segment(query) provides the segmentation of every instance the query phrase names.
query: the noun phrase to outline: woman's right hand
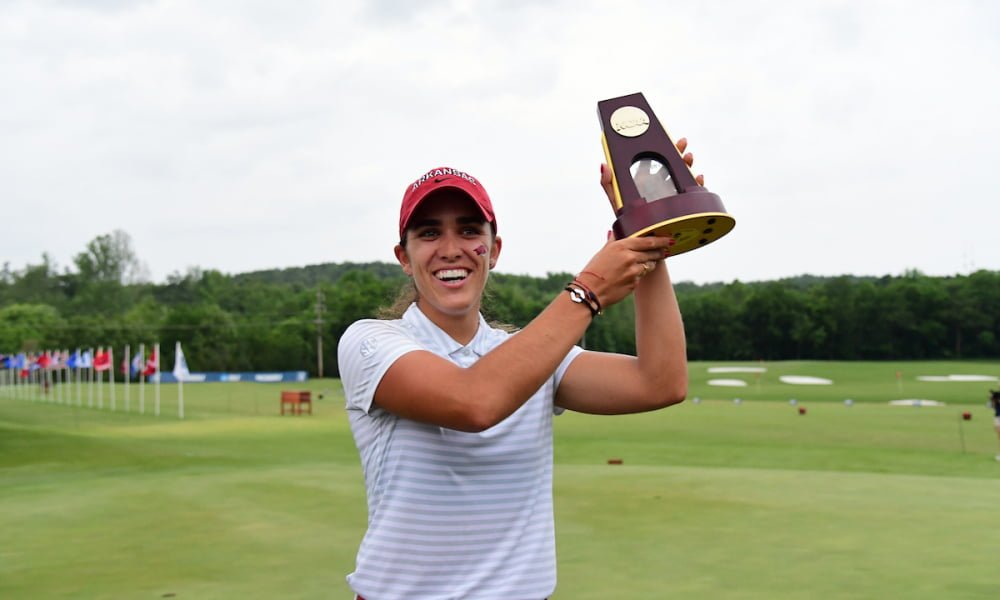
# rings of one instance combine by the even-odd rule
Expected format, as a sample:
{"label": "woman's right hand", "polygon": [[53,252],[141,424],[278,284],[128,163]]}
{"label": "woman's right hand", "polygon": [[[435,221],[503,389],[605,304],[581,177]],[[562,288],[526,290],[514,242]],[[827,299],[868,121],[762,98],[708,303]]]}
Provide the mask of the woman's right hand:
{"label": "woman's right hand", "polygon": [[609,231],[607,242],[599,252],[595,254],[578,276],[579,280],[587,286],[597,295],[602,307],[606,308],[620,301],[633,291],[640,280],[647,274],[655,270],[657,264],[669,254],[669,249],[676,241],[668,237],[652,236],[615,240]]}

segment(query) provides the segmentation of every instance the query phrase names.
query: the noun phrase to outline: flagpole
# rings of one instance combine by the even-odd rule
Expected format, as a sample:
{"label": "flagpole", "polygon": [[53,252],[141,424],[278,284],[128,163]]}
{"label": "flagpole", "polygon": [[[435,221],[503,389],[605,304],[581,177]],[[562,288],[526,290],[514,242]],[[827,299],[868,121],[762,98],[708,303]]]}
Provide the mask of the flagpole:
{"label": "flagpole", "polygon": [[109,382],[111,405],[112,412],[116,412],[116,400],[114,370],[115,372],[114,366],[115,364],[113,352],[113,347],[108,347],[108,357],[109,361],[108,365],[109,377]]}
{"label": "flagpole", "polygon": [[94,355],[93,348],[88,349],[89,354],[89,358],[87,362],[88,378],[88,408],[93,408],[94,384],[94,378],[93,359]]}
{"label": "flagpole", "polygon": [[54,393],[52,380],[51,359],[51,351],[46,351],[49,358],[45,367],[43,375],[44,379],[43,384],[43,394],[44,392],[46,402],[54,403]]}
{"label": "flagpole", "polygon": [[69,405],[72,401],[72,387],[66,387],[67,385],[71,384],[71,371],[68,365],[69,357],[69,353],[67,348],[64,357],[62,379],[63,385],[66,389],[63,390],[63,403]]}
{"label": "flagpole", "polygon": [[155,357],[155,372],[156,376],[155,387],[155,416],[159,417],[160,415],[160,344],[156,343],[154,347]]}
{"label": "flagpole", "polygon": [[104,398],[104,394],[103,385],[104,381],[103,372],[99,369],[97,367],[96,361],[98,356],[107,356],[103,349],[104,348],[99,348],[98,353],[95,357],[95,365],[94,367],[97,378],[98,402],[98,409],[103,410],[104,406],[103,402]]}
{"label": "flagpole", "polygon": [[48,396],[46,387],[47,381],[47,368],[44,363],[47,362],[47,355],[47,351],[42,351],[41,356],[46,358],[41,360],[40,360],[37,372],[39,381],[40,401],[44,402],[48,402]]}
{"label": "flagpole", "polygon": [[65,404],[65,389],[64,389],[66,381],[66,370],[67,368],[65,364],[66,360],[68,360],[68,351],[62,355],[63,361],[60,370],[59,400],[59,404]]}
{"label": "flagpole", "polygon": [[139,394],[140,414],[144,414],[144,392],[145,370],[145,360],[146,362],[144,343],[141,343],[139,352],[140,358],[141,371],[138,373],[139,377]]}
{"label": "flagpole", "polygon": [[124,372],[123,372],[125,396],[125,411],[130,413],[130,392],[129,388],[131,377],[130,344],[125,344],[125,351],[123,356],[124,364]]}
{"label": "flagpole", "polygon": [[[51,351],[50,352],[50,359],[49,364],[46,369],[46,381],[48,385],[48,402],[55,403],[55,393],[54,386],[55,384],[53,378],[52,358]],[[58,351],[56,351],[56,355],[58,358]]]}
{"label": "flagpole", "polygon": [[30,387],[31,400],[34,402],[38,400],[37,396],[38,396],[37,390],[38,384],[38,374],[39,370],[37,364],[38,357],[36,355],[34,362],[35,368],[29,368],[29,380],[32,384]]}
{"label": "flagpole", "polygon": [[[48,396],[49,397],[48,402],[55,404],[56,398],[56,390],[52,387],[56,384],[52,380],[52,352],[50,349],[49,354],[49,363],[47,367],[45,367],[45,383],[47,383],[49,391]],[[57,350],[56,354],[57,358],[59,354]]]}
{"label": "flagpole", "polygon": [[[39,381],[40,379],[39,387],[42,401],[48,403],[50,398],[50,388],[48,387],[49,381],[47,364],[39,364]],[[46,357],[44,363],[48,363],[48,351],[43,351],[42,356]]]}
{"label": "flagpole", "polygon": [[175,343],[175,363],[174,374],[178,382],[178,415],[179,419],[183,420],[183,378],[187,371],[185,363],[184,365],[185,369],[180,369],[180,367],[183,362],[183,352],[179,341]]}
{"label": "flagpole", "polygon": [[77,349],[74,354],[75,357],[71,371],[70,370],[71,381],[75,379],[76,401],[76,405],[80,407],[81,395],[80,387],[79,368],[78,364],[80,359],[79,353],[79,349]]}
{"label": "flagpole", "polygon": [[29,397],[32,402],[36,401],[35,379],[34,375],[38,369],[32,369],[32,364],[34,361],[29,360],[28,371]]}
{"label": "flagpole", "polygon": [[61,362],[59,374],[60,378],[59,393],[59,404],[65,404],[65,396],[66,368],[66,362],[68,359],[68,349],[60,354]]}
{"label": "flagpole", "polygon": [[[56,403],[55,378],[55,368],[52,363],[52,354],[50,351],[50,362],[46,374],[46,380],[48,383],[48,398],[50,403]],[[58,360],[59,351],[55,351],[55,360]]]}
{"label": "flagpole", "polygon": [[61,405],[63,402],[62,394],[63,390],[60,379],[64,366],[65,359],[62,354],[62,351],[56,350],[56,355],[59,359],[58,368],[53,372],[56,387],[55,390],[56,402]]}
{"label": "flagpole", "polygon": [[75,362],[76,393],[76,403],[77,407],[82,407],[82,369],[79,363],[82,358],[78,347],[77,352],[77,358]]}

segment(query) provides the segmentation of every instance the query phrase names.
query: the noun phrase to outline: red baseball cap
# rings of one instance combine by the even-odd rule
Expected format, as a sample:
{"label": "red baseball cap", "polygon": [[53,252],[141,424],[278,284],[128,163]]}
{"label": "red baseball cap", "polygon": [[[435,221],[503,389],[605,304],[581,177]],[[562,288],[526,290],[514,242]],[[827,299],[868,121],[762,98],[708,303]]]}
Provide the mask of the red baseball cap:
{"label": "red baseball cap", "polygon": [[403,196],[400,212],[399,233],[401,240],[412,216],[424,199],[435,192],[446,189],[454,189],[464,193],[473,200],[487,221],[496,232],[496,219],[491,201],[486,191],[477,179],[462,171],[447,167],[438,167],[429,171],[410,184]]}

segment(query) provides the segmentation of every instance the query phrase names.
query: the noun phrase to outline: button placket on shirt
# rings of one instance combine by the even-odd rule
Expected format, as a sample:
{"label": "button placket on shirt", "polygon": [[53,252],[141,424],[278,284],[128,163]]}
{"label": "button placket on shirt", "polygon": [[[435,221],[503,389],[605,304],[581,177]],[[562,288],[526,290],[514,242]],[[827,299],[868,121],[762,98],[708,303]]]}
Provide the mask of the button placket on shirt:
{"label": "button placket on shirt", "polygon": [[476,357],[475,353],[467,347],[463,347],[453,353],[453,357],[460,366],[467,368],[475,363]]}

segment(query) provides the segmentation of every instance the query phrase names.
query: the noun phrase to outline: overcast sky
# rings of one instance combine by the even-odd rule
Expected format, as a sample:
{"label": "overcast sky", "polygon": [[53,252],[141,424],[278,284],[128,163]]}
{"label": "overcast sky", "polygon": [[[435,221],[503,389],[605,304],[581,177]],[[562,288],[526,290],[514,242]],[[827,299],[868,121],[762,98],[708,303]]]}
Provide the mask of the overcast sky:
{"label": "overcast sky", "polygon": [[711,245],[670,261],[678,281],[756,281],[806,274],[898,275],[911,268],[937,276],[1000,268],[1000,184],[1000,3],[981,1],[588,1],[266,1],[0,0],[0,260],[19,270],[48,252],[62,270],[95,236],[124,229],[155,282],[194,266],[231,273],[331,262],[392,261],[401,194],[407,184],[430,167],[446,165],[464,169],[484,182],[495,203],[504,248],[497,271],[535,275],[580,270],[602,243],[614,217],[598,183],[602,154],[596,102],[641,90],[673,137],[688,136],[696,167],[738,222],[732,233]]}

